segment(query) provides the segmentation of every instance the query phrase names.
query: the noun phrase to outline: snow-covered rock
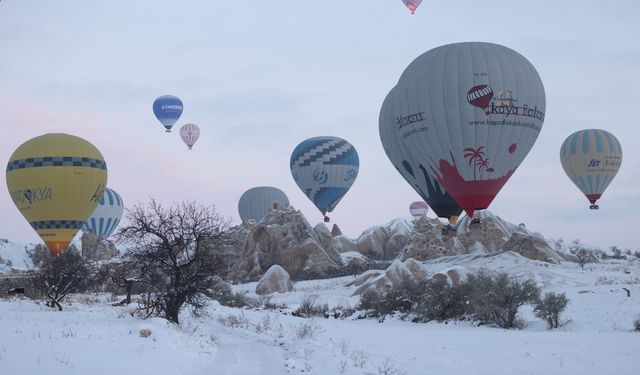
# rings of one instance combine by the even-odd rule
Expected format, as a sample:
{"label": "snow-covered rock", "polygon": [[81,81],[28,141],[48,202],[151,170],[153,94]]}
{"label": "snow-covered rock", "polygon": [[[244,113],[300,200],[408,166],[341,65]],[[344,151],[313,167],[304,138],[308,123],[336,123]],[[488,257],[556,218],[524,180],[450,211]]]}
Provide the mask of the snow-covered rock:
{"label": "snow-covered rock", "polygon": [[355,241],[344,239],[344,236],[336,236],[336,246],[343,251],[358,251],[366,256],[376,260],[391,260],[397,257],[398,253],[405,247],[408,242],[413,225],[411,221],[403,218],[398,218],[384,225],[371,227],[363,232]]}
{"label": "snow-covered rock", "polygon": [[556,264],[560,263],[562,259],[558,252],[552,249],[547,241],[538,233],[531,234],[519,232],[515,232],[505,244],[501,248],[502,251],[511,251],[516,252],[529,259],[538,260]]}
{"label": "snow-covered rock", "polygon": [[407,246],[399,259],[405,260],[411,258],[419,261],[423,261],[436,258],[443,256],[460,254],[460,252],[464,251],[464,247],[457,241],[452,241],[451,246],[447,246],[443,232],[444,225],[437,219],[432,219],[425,216],[414,220],[414,230],[410,237]]}
{"label": "snow-covered rock", "polygon": [[477,242],[481,243],[488,252],[494,252],[499,250],[511,237],[514,232],[527,231],[523,227],[507,222],[498,216],[487,210],[477,210],[474,214],[474,219],[479,220],[479,224],[472,224],[472,221],[467,215],[460,219],[456,226],[458,239],[465,248],[469,248]]}
{"label": "snow-covered rock", "polygon": [[86,232],[82,234],[81,241],[81,253],[84,259],[95,261],[108,261],[119,255],[119,252],[115,245],[109,240],[101,237],[97,237],[94,232]]}
{"label": "snow-covered rock", "polygon": [[[271,211],[258,223],[250,229],[248,236],[234,270],[233,275],[234,280],[256,280],[270,267],[275,264],[282,266],[294,279],[306,276],[324,277],[343,267],[342,259],[339,253],[330,245],[333,240],[327,229],[326,233],[321,227],[312,228],[303,215],[292,207],[288,208],[280,207]],[[323,246],[324,242],[328,247]]]}
{"label": "snow-covered rock", "polygon": [[404,260],[404,264],[411,273],[411,274],[415,280],[419,281],[423,280],[427,278],[428,274],[427,270],[422,263],[412,258]]}
{"label": "snow-covered rock", "polygon": [[466,281],[468,276],[470,272],[467,268],[460,266],[453,266],[455,267],[448,268],[438,272],[431,276],[435,280],[439,280],[447,282],[450,286],[455,287]]}
{"label": "snow-covered rock", "polygon": [[285,293],[290,291],[293,289],[292,282],[289,275],[284,268],[278,265],[272,265],[258,281],[256,288],[256,294],[261,295],[265,295],[275,293]]}

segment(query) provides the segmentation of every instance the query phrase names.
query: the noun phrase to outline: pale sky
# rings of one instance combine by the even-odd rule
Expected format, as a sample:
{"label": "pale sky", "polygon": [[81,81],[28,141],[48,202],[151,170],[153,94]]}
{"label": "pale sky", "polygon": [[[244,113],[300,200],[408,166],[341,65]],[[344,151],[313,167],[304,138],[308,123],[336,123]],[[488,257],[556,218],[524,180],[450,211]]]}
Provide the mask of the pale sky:
{"label": "pale sky", "polygon": [[[491,212],[551,238],[576,239],[604,247],[615,245],[640,251],[640,241],[635,231],[640,204],[640,141],[638,137],[640,105],[640,2],[636,0],[424,1],[413,17],[399,0],[246,1],[8,0],[0,1],[0,117],[4,134],[0,138],[0,160],[6,161],[22,142],[48,132],[63,132],[83,137],[100,149],[108,164],[108,186],[120,193],[128,207],[153,197],[166,204],[187,199],[215,206],[220,213],[238,224],[237,202],[242,193],[253,186],[270,185],[284,190],[293,206],[301,210],[313,225],[322,221],[322,216],[292,180],[288,165],[292,149],[304,139],[325,134],[345,138],[357,148],[361,165],[357,180],[330,217],[352,238],[371,226],[409,215],[408,204],[420,198],[389,163],[378,137],[378,115],[382,101],[406,67],[417,55],[443,44],[478,40],[506,45],[525,56],[536,67],[544,83],[547,100],[546,118],[539,137],[530,153],[490,206]],[[565,175],[559,161],[559,146],[570,133],[585,128],[602,128],[612,133],[621,141],[624,157],[620,171],[599,202],[601,210],[589,211],[587,200]],[[0,189],[0,237],[19,242],[39,242],[39,238],[19,213],[5,188]],[[163,94],[177,95],[184,103],[184,113],[169,135],[151,113],[152,100]],[[186,122],[198,123],[203,133],[191,152],[181,141],[177,129]]]}

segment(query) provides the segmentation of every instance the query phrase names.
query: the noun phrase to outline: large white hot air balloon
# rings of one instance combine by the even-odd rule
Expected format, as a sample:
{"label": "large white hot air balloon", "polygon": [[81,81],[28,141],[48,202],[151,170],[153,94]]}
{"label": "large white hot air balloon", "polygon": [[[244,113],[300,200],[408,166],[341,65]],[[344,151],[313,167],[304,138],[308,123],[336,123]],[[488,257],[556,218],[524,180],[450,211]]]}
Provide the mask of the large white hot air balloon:
{"label": "large white hot air balloon", "polygon": [[238,202],[238,211],[243,222],[250,220],[257,222],[261,221],[272,208],[274,203],[277,202],[285,207],[289,207],[289,201],[285,193],[277,188],[269,186],[258,186],[250,189],[243,193]]}
{"label": "large white hot air balloon", "polygon": [[98,205],[91,215],[86,221],[81,228],[84,233],[93,232],[98,238],[107,238],[113,233],[120,222],[124,211],[124,205],[121,196],[115,191],[109,188],[105,188],[104,192],[99,201]]}
{"label": "large white hot air balloon", "polygon": [[600,208],[596,203],[617,173],[621,165],[622,159],[622,151],[620,143],[613,134],[601,129],[588,129],[578,131],[572,134],[563,142],[560,152],[561,164],[567,175],[589,200],[591,210]]}
{"label": "large white hot air balloon", "polygon": [[428,169],[436,179],[466,212],[472,218],[475,210],[487,208],[526,156],[538,137],[545,117],[545,95],[542,81],[532,64],[520,54],[504,46],[479,42],[470,42],[445,45],[431,50],[418,57],[406,68],[396,87],[397,137],[403,140],[412,156]]}
{"label": "large white hot air balloon", "polygon": [[438,217],[448,219],[450,225],[454,225],[463,210],[458,204],[440,185],[433,176],[431,171],[420,161],[411,154],[399,132],[398,115],[395,111],[396,90],[394,87],[386,97],[381,108],[379,118],[379,132],[382,145],[389,159],[399,173],[431,208]]}

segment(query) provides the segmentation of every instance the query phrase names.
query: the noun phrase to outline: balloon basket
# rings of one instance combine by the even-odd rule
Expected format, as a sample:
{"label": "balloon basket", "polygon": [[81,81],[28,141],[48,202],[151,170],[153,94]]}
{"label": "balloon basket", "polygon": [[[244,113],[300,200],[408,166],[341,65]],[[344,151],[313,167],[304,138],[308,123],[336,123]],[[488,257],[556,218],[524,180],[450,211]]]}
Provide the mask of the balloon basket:
{"label": "balloon basket", "polygon": [[172,131],[169,129],[165,129],[165,132],[169,133]]}
{"label": "balloon basket", "polygon": [[324,218],[324,222],[326,223],[330,222],[330,218],[326,216]]}
{"label": "balloon basket", "polygon": [[599,209],[599,205],[595,204],[592,204],[588,207],[592,210],[597,210]]}

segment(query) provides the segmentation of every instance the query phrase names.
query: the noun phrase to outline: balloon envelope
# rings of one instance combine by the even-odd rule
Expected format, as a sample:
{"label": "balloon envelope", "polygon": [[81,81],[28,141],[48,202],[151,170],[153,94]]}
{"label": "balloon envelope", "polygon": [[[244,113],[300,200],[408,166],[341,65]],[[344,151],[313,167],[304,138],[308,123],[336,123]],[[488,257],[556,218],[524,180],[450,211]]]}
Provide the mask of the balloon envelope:
{"label": "balloon envelope", "polygon": [[431,208],[438,217],[449,219],[450,224],[455,224],[463,209],[458,204],[442,187],[423,162],[413,156],[406,145],[402,136],[402,124],[409,120],[402,121],[396,112],[395,102],[396,98],[395,88],[389,92],[382,105],[379,117],[379,131],[382,144],[386,154],[398,172]]}
{"label": "balloon envelope", "polygon": [[252,188],[243,193],[238,202],[238,208],[239,214],[243,222],[246,222],[250,220],[257,222],[261,221],[272,208],[274,203],[277,202],[285,207],[289,207],[289,200],[284,192],[277,188],[269,186],[261,186]]}
{"label": "balloon envelope", "polygon": [[193,146],[198,139],[200,134],[200,129],[196,124],[188,123],[183,125],[180,129],[180,137],[188,147],[190,151]]}
{"label": "balloon envelope", "polygon": [[582,192],[592,204],[592,208],[596,208],[595,203],[601,196],[616,175],[621,165],[622,159],[622,151],[620,143],[614,135],[606,131],[598,129],[587,129],[578,131],[572,134],[563,142],[560,152],[560,157],[562,166],[567,175]]}
{"label": "balloon envelope", "polygon": [[416,202],[411,203],[409,207],[410,212],[413,217],[418,217],[425,216],[428,212],[429,206],[424,202],[420,201],[416,201]]}
{"label": "balloon envelope", "polygon": [[165,95],[157,98],[153,104],[153,111],[156,117],[165,128],[166,132],[170,132],[171,128],[180,117],[183,110],[183,103],[178,97],[170,95]]}
{"label": "balloon envelope", "polygon": [[7,187],[14,203],[25,218],[42,239],[53,254],[57,255],[64,250],[96,207],[106,185],[107,179],[107,168],[103,156],[92,144],[81,138],[66,134],[46,134],[27,141],[15,150],[8,163],[6,173]]}
{"label": "balloon envelope", "polygon": [[293,150],[290,160],[290,167],[293,178],[298,186],[326,218],[327,213],[332,211],[347,192],[357,177],[359,166],[359,159],[355,148],[347,141],[339,137],[323,136],[308,139],[302,142]]}
{"label": "balloon envelope", "polygon": [[399,123],[399,137],[403,139],[413,157],[422,163],[471,218],[475,209],[486,209],[526,156],[538,137],[545,115],[545,95],[542,82],[535,68],[521,55],[506,47],[490,43],[471,42],[446,45],[431,50],[418,57],[406,68],[397,85],[396,109]]}
{"label": "balloon envelope", "polygon": [[406,7],[410,10],[413,15],[415,11],[418,8],[422,1],[423,0],[402,0],[402,1]]}
{"label": "balloon envelope", "polygon": [[103,238],[108,238],[114,231],[118,225],[123,215],[124,209],[123,201],[120,195],[112,189],[106,188],[96,208],[81,228],[84,233],[92,232],[97,236]]}

